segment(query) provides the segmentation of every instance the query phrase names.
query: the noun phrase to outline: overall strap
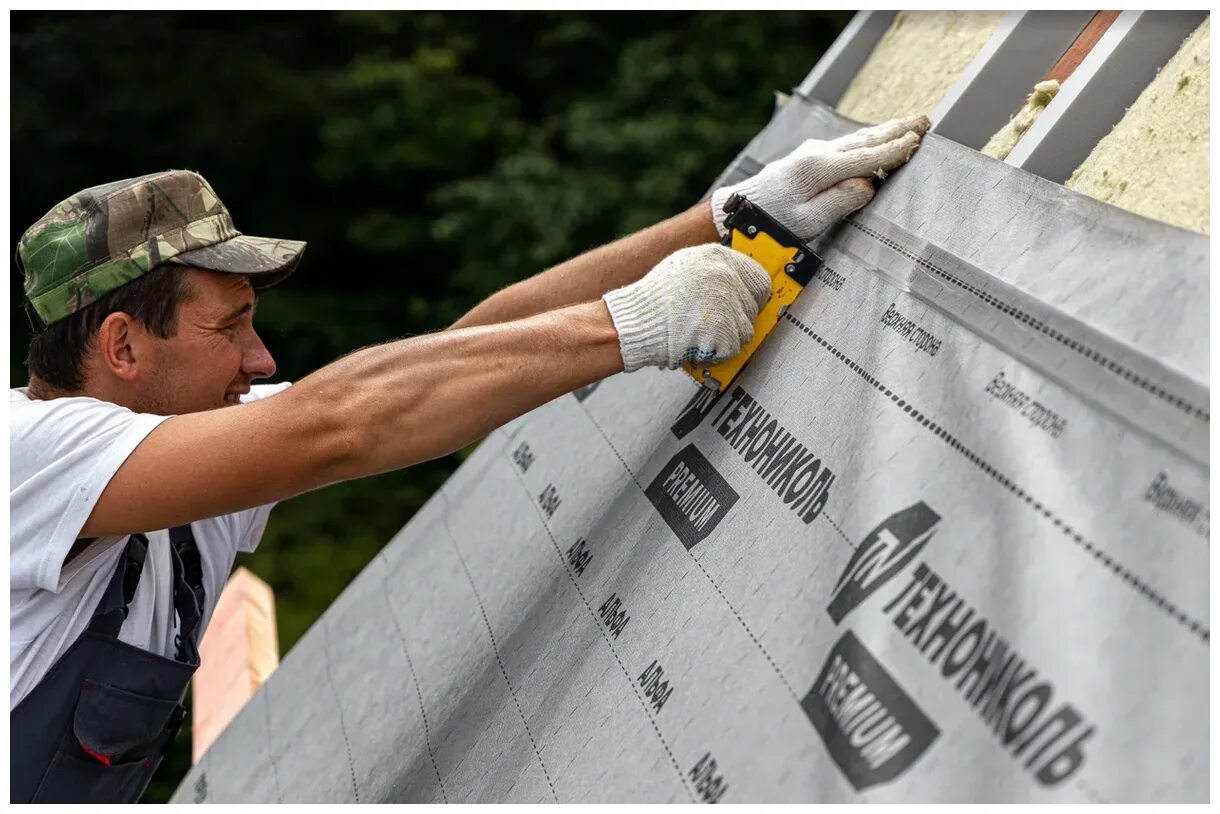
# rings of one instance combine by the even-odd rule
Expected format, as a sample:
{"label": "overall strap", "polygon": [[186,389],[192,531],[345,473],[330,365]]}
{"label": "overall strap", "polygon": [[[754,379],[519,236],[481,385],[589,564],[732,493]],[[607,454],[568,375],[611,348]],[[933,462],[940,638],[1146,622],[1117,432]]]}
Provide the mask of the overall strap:
{"label": "overall strap", "polygon": [[132,534],[129,538],[117,567],[108,584],[87,628],[89,632],[99,633],[110,638],[116,638],[126,617],[140,579],[148,548],[147,538],[142,534]]}
{"label": "overall strap", "polygon": [[172,528],[169,531],[171,544],[178,554],[183,568],[183,578],[192,591],[200,608],[204,605],[204,591],[201,558],[190,524]]}
{"label": "overall strap", "polygon": [[176,659],[188,662],[198,662],[197,635],[202,619],[205,596],[200,552],[196,543],[191,526],[189,524],[169,529],[174,575],[174,605],[179,617],[180,632],[175,640],[177,647]]}

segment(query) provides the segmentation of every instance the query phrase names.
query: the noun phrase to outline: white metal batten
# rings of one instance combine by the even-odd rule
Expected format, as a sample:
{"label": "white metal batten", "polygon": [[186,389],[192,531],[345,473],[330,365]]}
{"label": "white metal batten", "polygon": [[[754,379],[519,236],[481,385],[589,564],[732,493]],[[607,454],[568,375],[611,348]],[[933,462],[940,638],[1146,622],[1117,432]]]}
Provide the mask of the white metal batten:
{"label": "white metal batten", "polygon": [[994,134],[1003,127],[1022,105],[1026,97],[1082,31],[1094,15],[1094,11],[1033,11],[1011,13],[1005,16],[993,35],[946,93],[931,115],[934,132],[974,149],[981,149]]}
{"label": "white metal batten", "polygon": [[836,105],[898,13],[893,11],[860,11],[855,15],[803,81],[798,88],[798,93],[804,96],[811,97],[830,105]]}
{"label": "white metal batten", "polygon": [[1159,70],[1176,52],[1184,40],[1207,16],[1207,11],[1123,11],[1064,84],[1059,92],[1006,158],[1006,162],[1058,183],[1063,183],[1121,118]]}

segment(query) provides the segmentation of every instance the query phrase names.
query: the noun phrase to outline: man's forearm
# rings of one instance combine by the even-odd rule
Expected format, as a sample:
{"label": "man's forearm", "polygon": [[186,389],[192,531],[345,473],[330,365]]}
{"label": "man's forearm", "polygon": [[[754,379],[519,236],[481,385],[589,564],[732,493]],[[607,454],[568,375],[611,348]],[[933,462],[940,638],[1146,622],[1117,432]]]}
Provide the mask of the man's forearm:
{"label": "man's forearm", "polygon": [[[330,380],[319,389],[348,394],[339,400],[340,408],[363,426],[360,452],[343,477],[360,477],[439,457],[467,445],[521,414],[582,386],[623,371],[618,336],[605,305],[599,301],[576,305],[510,322],[427,335],[362,350],[315,373]],[[297,396],[313,398],[311,376],[293,386]]]}
{"label": "man's forearm", "polygon": [[453,324],[452,329],[491,324],[525,317],[573,304],[599,299],[606,292],[635,282],[668,255],[681,248],[719,240],[708,202],[703,201],[684,212],[652,226],[586,253],[510,286],[490,296]]}

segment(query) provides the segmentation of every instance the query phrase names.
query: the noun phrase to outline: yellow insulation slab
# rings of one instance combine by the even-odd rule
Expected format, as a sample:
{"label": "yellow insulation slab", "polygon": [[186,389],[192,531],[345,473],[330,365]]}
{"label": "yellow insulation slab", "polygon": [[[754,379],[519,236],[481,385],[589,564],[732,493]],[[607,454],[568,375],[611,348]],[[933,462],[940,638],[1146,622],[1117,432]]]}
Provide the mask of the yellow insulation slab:
{"label": "yellow insulation slab", "polygon": [[930,113],[995,31],[1005,13],[998,11],[939,11],[935,12],[903,11],[897,15],[845,92],[838,105],[838,112],[857,120],[872,123],[919,113]]}
{"label": "yellow insulation slab", "polygon": [[981,151],[985,155],[1001,160],[1005,159],[1012,151],[1021,138],[1037,119],[1058,92],[1060,87],[1059,82],[1053,79],[1037,83],[1023,106],[1012,119],[991,138]]}
{"label": "yellow insulation slab", "polygon": [[1123,116],[1064,184],[1069,188],[1136,213],[1197,232],[1209,234],[1209,100],[1210,84],[1209,17],[1193,32]]}

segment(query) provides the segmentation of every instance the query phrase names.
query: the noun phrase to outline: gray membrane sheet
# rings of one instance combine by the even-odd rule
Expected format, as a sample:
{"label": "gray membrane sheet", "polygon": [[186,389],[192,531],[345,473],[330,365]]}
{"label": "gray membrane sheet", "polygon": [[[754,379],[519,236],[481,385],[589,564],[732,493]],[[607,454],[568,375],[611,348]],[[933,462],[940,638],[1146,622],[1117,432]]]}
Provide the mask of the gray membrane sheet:
{"label": "gray membrane sheet", "polygon": [[[1111,208],[932,135],[872,203],[818,244],[826,264],[731,388],[715,401],[682,372],[648,371],[615,377],[554,401],[494,432],[323,615],[182,783],[175,801],[547,802],[552,801],[1206,801],[1209,763],[1208,239]],[[832,137],[855,127],[819,103],[793,96],[718,181],[736,181],[810,137]]]}

